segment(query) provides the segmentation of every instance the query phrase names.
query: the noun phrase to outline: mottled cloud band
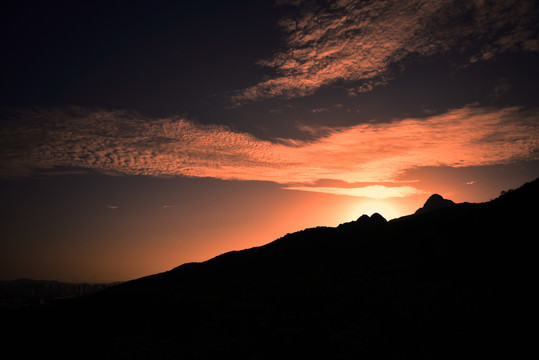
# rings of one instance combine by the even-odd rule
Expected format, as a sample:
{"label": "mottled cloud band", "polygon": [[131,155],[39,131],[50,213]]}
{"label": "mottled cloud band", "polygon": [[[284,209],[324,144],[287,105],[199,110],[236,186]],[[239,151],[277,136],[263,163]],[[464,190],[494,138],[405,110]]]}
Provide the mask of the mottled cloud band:
{"label": "mottled cloud band", "polygon": [[[359,124],[353,127],[323,131],[324,136],[312,141],[300,141],[292,139],[279,139],[275,142],[258,139],[249,134],[233,131],[225,126],[201,125],[183,118],[149,119],[135,113],[78,108],[58,109],[40,109],[21,113],[0,125],[0,176],[5,178],[30,176],[40,169],[73,168],[86,168],[104,174],[125,175],[210,177],[229,180],[254,180],[275,182],[293,189],[366,196],[366,191],[357,189],[339,190],[311,187],[320,179],[342,180],[348,183],[365,182],[391,183],[407,169],[424,166],[467,166],[500,164],[522,159],[538,159],[537,142],[539,115],[513,107],[500,109],[479,107],[470,105],[435,116],[420,119],[412,118],[399,119],[388,123]],[[410,195],[414,190],[403,188],[389,196]],[[303,129],[314,133],[319,129]]]}
{"label": "mottled cloud band", "polygon": [[[393,64],[401,63],[408,55],[427,56],[453,49],[469,56],[469,62],[475,62],[488,59],[502,52],[518,49],[529,51],[539,51],[538,15],[539,10],[536,2],[529,0],[496,0],[492,1],[448,0],[383,0],[371,1],[339,0],[325,6],[317,6],[311,1],[293,2],[300,7],[298,16],[282,19],[280,25],[285,35],[284,46],[270,57],[258,63],[274,70],[274,75],[250,87],[237,92],[233,97],[233,102],[239,105],[246,102],[276,97],[294,98],[313,94],[320,87],[340,81],[356,82],[347,87],[350,95],[370,91],[374,87],[386,83],[392,75],[390,69]],[[475,46],[467,48],[471,42]]]}

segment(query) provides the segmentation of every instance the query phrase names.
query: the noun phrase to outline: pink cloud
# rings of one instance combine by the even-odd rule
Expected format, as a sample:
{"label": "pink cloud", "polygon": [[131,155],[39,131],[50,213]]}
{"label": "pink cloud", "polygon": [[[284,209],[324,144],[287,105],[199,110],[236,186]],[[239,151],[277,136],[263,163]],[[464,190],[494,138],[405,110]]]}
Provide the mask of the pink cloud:
{"label": "pink cloud", "polygon": [[347,187],[343,188],[339,187],[322,187],[300,186],[295,186],[285,187],[283,189],[314,192],[359,197],[366,197],[376,199],[382,199],[398,197],[405,197],[424,193],[424,192],[413,187],[409,186],[395,186],[389,187],[382,185],[372,185],[368,186],[351,188]]}
{"label": "pink cloud", "polygon": [[[232,99],[235,104],[279,96],[289,98],[311,95],[320,87],[340,80],[360,82],[350,88],[350,95],[370,91],[375,87],[386,84],[392,76],[389,70],[390,65],[401,61],[411,54],[428,55],[446,51],[456,46],[461,46],[463,38],[470,37],[485,43],[478,53],[473,54],[470,61],[485,60],[506,51],[518,48],[528,51],[538,51],[537,31],[529,31],[538,20],[532,0],[509,0],[488,2],[480,1],[405,0],[399,1],[382,0],[371,2],[341,0],[323,8],[315,5],[302,6],[298,17],[281,19],[280,26],[285,34],[284,49],[278,51],[270,58],[259,61],[259,65],[274,69],[278,75],[237,92]],[[473,20],[456,26],[452,21],[464,16]]]}
{"label": "pink cloud", "polygon": [[[40,169],[83,168],[106,174],[125,175],[210,177],[228,180],[249,180],[268,181],[284,184],[313,184],[322,179],[339,180],[347,183],[368,182],[383,184],[396,181],[407,169],[424,166],[451,166],[455,167],[499,164],[524,159],[538,158],[537,142],[539,115],[513,107],[500,109],[479,107],[470,105],[438,115],[419,119],[413,118],[397,119],[388,123],[372,123],[337,129],[303,126],[301,130],[318,135],[317,140],[303,141],[291,139],[279,139],[275,142],[258,139],[249,134],[234,131],[223,126],[197,124],[183,118],[151,119],[135,114],[119,111],[90,110],[78,108],[43,110],[21,114],[20,121],[6,122],[0,130],[1,137],[9,140],[0,153],[0,177],[27,176]],[[411,189],[402,187],[386,191],[394,197]],[[344,191],[319,187],[317,191],[338,193]],[[374,195],[376,189],[368,188]],[[364,190],[345,190],[351,192]]]}

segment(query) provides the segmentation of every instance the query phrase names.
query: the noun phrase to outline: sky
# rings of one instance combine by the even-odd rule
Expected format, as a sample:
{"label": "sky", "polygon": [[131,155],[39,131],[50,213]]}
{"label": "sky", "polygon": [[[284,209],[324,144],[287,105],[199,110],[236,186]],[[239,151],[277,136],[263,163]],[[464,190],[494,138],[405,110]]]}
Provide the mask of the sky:
{"label": "sky", "polygon": [[539,3],[529,0],[304,1],[300,0],[190,1],[93,1],[7,1],[0,13],[0,241],[0,280],[25,278],[79,282],[123,281],[165,271],[187,262],[202,261],[228,251],[263,245],[288,233],[315,226],[335,226],[377,212],[390,219],[413,213],[435,192],[456,202],[484,202],[539,176]]}

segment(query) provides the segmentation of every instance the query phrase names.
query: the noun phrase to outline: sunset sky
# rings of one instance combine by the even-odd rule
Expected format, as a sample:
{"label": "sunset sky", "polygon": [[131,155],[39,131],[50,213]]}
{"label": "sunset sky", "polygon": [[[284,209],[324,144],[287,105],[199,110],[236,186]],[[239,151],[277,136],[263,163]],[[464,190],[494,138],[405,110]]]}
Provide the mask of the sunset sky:
{"label": "sunset sky", "polygon": [[291,232],[314,226],[334,226],[377,211],[389,219],[413,213],[433,192],[457,202],[484,202],[539,176],[539,2],[530,0],[305,1],[301,0],[189,1],[93,1],[10,1],[0,11],[0,92],[0,280],[26,278],[80,282],[122,281],[165,271],[186,262],[205,260],[224,252],[262,245]]}

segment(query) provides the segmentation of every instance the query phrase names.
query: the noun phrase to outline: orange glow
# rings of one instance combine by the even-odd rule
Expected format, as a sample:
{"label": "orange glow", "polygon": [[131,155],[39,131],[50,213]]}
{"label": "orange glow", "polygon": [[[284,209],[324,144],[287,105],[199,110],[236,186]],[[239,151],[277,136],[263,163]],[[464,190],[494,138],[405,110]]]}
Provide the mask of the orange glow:
{"label": "orange glow", "polygon": [[359,203],[357,207],[353,210],[355,214],[361,213],[362,214],[366,214],[370,216],[375,213],[378,213],[388,220],[394,219],[403,215],[400,210],[393,205],[389,202],[375,201],[365,201]]}
{"label": "orange glow", "polygon": [[[456,168],[502,164],[520,160],[531,160],[538,155],[536,140],[538,117],[514,107],[498,109],[466,106],[432,117],[397,119],[389,123],[370,123],[335,129],[302,126],[301,130],[320,136],[309,142],[292,139],[265,140],[221,126],[203,126],[184,119],[149,119],[128,117],[120,111],[93,111],[80,109],[67,112],[44,111],[28,115],[21,124],[30,128],[11,132],[10,141],[16,145],[2,153],[3,176],[24,176],[37,168],[74,167],[90,169],[102,174],[125,175],[143,175],[156,181],[160,177],[189,177],[231,180],[257,180],[264,189],[270,184],[271,192],[254,192],[248,193],[224,191],[225,197],[204,206],[191,197],[190,203],[181,198],[171,201],[172,190],[151,208],[168,214],[148,212],[133,213],[133,207],[110,196],[98,204],[99,221],[95,222],[83,212],[77,218],[80,224],[56,225],[58,233],[52,232],[31,250],[37,255],[24,255],[36,264],[43,264],[39,257],[51,260],[47,272],[33,264],[24,266],[9,259],[2,259],[2,266],[20,270],[17,276],[56,278],[60,268],[76,268],[89,281],[112,281],[130,279],[169,269],[185,262],[205,260],[224,252],[262,245],[288,233],[315,226],[333,226],[356,219],[363,214],[379,213],[388,219],[412,213],[424,203],[428,192],[433,190],[455,201],[485,201],[502,189],[490,189],[480,198],[466,197],[477,186],[474,178],[460,181],[461,187],[444,186],[443,177],[427,181],[425,176],[413,174],[425,168]],[[24,136],[35,133],[37,128],[44,138],[37,144]],[[64,217],[74,219],[73,210],[79,204],[73,204]],[[32,233],[25,237],[42,239],[44,235]],[[4,253],[17,254],[16,241],[12,248]],[[199,197],[213,200],[212,196],[202,192]],[[72,245],[67,239],[77,238],[77,245]],[[42,121],[44,117],[55,121]]]}

